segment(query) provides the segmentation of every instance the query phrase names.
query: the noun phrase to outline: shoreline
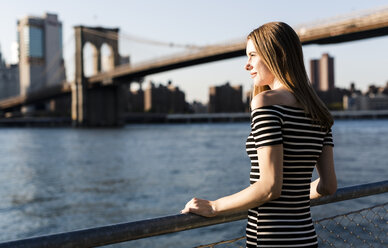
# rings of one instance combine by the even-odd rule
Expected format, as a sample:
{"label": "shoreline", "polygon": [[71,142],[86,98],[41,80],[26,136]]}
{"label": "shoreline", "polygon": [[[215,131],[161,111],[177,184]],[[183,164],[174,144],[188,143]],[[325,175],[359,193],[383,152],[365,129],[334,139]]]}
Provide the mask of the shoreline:
{"label": "shoreline", "polygon": [[[124,126],[130,124],[165,124],[180,123],[184,124],[197,123],[220,123],[243,122],[250,122],[250,114],[246,112],[242,112],[240,113],[206,113],[184,114],[173,114],[151,113],[133,113],[127,114],[124,118]],[[0,127],[73,127],[71,117],[15,117],[13,118],[0,118]],[[388,110],[361,110],[357,111],[330,111],[335,120],[348,120],[379,119],[388,119]]]}

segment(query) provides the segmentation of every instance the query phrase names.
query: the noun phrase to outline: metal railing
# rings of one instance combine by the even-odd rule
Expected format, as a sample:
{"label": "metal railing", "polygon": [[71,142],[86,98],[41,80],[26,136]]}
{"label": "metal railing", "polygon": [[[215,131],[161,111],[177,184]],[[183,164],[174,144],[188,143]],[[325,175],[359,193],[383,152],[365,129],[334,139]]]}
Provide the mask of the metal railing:
{"label": "metal railing", "polygon": [[[374,247],[379,248],[388,246],[388,202],[359,210],[320,219],[313,221],[317,235],[319,246],[326,247],[337,247],[341,248],[346,247]],[[230,247],[241,248],[245,247],[246,237],[242,236],[234,239],[220,241],[209,244],[197,246],[196,248],[221,248]]]}
{"label": "metal railing", "polygon": [[[232,214],[224,215],[211,218],[207,218],[191,214],[181,214],[146,220],[111,225],[69,232],[30,238],[2,243],[0,243],[0,248],[16,248],[27,247],[31,248],[40,247],[94,247],[134,240],[171,233],[202,227],[229,222],[235,221],[247,218],[247,212],[240,212]],[[388,180],[379,182],[341,188],[332,196],[327,196],[311,201],[311,206],[315,206],[368,196],[388,192]]]}

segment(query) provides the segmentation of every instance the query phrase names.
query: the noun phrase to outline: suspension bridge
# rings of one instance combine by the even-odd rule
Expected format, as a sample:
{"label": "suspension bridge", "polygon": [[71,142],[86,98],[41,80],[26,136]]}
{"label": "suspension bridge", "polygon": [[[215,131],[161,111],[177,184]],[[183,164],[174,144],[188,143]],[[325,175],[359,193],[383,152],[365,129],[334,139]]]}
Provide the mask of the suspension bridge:
{"label": "suspension bridge", "polygon": [[[145,76],[153,74],[186,67],[228,59],[245,55],[245,39],[235,42],[223,44],[204,46],[184,45],[160,42],[144,39],[127,35],[127,38],[140,42],[158,45],[185,48],[188,52],[181,52],[177,55],[159,58],[154,58],[150,61],[134,64],[121,64],[119,50],[118,52],[119,29],[113,29],[97,27],[74,26],[75,33],[74,37],[75,43],[75,76],[73,82],[60,84],[42,89],[27,95],[14,97],[0,101],[0,109],[4,112],[27,105],[71,95],[71,112],[73,123],[77,126],[111,126],[123,124],[123,93],[130,83],[136,82],[140,83]],[[316,44],[333,44],[383,36],[388,35],[388,8],[383,8],[375,11],[337,19],[302,25],[294,27],[298,34],[303,45]],[[93,48],[93,74],[85,77],[85,64],[84,49],[86,44],[90,44]],[[103,63],[101,57],[101,48],[107,44],[111,54],[106,62],[108,69],[103,70]]]}

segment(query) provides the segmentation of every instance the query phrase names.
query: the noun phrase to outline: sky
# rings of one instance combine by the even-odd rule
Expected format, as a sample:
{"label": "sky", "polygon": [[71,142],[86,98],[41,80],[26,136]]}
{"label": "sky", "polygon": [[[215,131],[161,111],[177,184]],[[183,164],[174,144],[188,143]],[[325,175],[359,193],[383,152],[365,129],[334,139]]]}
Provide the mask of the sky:
{"label": "sky", "polygon": [[[134,38],[176,44],[201,46],[226,43],[245,39],[248,33],[262,24],[272,21],[283,21],[294,27],[314,23],[320,23],[347,16],[352,16],[362,13],[388,7],[388,1],[376,0],[331,0],[319,1],[295,0],[262,1],[200,0],[193,1],[171,0],[110,0],[55,1],[37,0],[0,0],[0,7],[2,11],[0,18],[0,45],[2,53],[8,63],[12,62],[11,46],[16,40],[17,20],[27,15],[42,16],[47,12],[57,14],[63,25],[64,56],[69,79],[73,76],[74,60],[74,26],[79,25],[91,26],[116,27],[120,28],[119,51],[121,55],[129,55],[133,64],[182,53],[182,49],[170,46],[158,46],[137,42]],[[335,83],[337,87],[349,88],[351,82],[355,83],[357,88],[365,91],[370,84],[384,87],[388,79],[388,36],[331,45],[307,45],[303,47],[306,68],[309,74],[308,60],[320,58],[323,53],[329,53],[335,60]],[[186,93],[186,100],[190,102],[196,100],[204,103],[208,102],[208,90],[210,86],[222,85],[228,82],[232,85],[243,85],[244,92],[251,88],[251,79],[244,69],[246,57],[239,57],[218,62],[214,62],[147,76],[142,86],[144,90],[150,81],[165,84],[169,80]],[[138,84],[133,84],[133,89],[137,88]]]}

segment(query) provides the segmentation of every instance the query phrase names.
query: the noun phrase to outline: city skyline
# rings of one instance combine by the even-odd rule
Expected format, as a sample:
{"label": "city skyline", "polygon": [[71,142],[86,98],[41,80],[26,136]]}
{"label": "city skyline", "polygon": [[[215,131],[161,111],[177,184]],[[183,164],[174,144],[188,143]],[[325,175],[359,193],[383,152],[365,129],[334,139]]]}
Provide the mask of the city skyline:
{"label": "city skyline", "polygon": [[[281,19],[293,26],[346,14],[382,7],[381,1],[369,1],[365,3],[361,1],[344,1],[334,6],[334,1],[312,4],[302,0],[299,5],[282,2],[282,8],[275,11],[274,6],[268,3],[256,4],[250,2],[242,6],[230,1],[214,3],[209,3],[202,1],[195,4],[184,4],[174,1],[169,1],[165,4],[155,2],[147,3],[159,8],[159,12],[139,2],[133,2],[127,3],[116,1],[116,5],[106,9],[101,1],[77,3],[80,8],[74,8],[70,16],[68,7],[61,3],[53,4],[47,1],[38,1],[32,4],[27,1],[16,1],[7,5],[10,9],[1,19],[0,27],[4,35],[0,39],[0,46],[6,61],[10,63],[10,53],[12,41],[16,40],[16,19],[29,15],[41,16],[46,12],[57,14],[59,19],[63,22],[63,26],[66,66],[73,62],[70,55],[66,53],[72,45],[66,43],[73,34],[73,26],[80,25],[119,27],[122,34],[136,34],[135,36],[179,44],[205,45],[221,43],[230,40],[242,39],[254,28],[268,21]],[[304,46],[305,61],[307,72],[311,71],[307,61],[327,53],[336,58],[335,67],[335,81],[337,87],[348,88],[351,82],[355,82],[357,88],[365,91],[369,84],[384,85],[388,78],[383,69],[384,65],[388,63],[388,53],[381,48],[387,41],[387,37],[382,37],[340,44],[320,46],[314,45]],[[249,76],[243,69],[245,62],[245,56],[233,59],[201,65],[148,76],[145,81],[164,82],[171,80],[187,93],[188,101],[198,100],[207,103],[208,89],[210,85],[220,85],[227,81],[233,84],[242,84],[245,91],[249,90],[251,82]],[[120,52],[122,56],[130,55],[133,63],[161,56],[161,52],[164,48],[145,49],[132,41],[120,40],[123,48]],[[127,15],[123,15],[120,5],[128,7]],[[252,14],[249,10],[257,5],[257,15]],[[166,14],[168,8],[171,14],[160,15],[164,9]],[[299,17],[303,11],[305,18]],[[219,18],[209,19],[215,15]],[[150,50],[148,55],[144,50]],[[209,24],[203,26],[204,21]],[[173,52],[183,51],[178,49]],[[203,7],[203,13],[199,12]],[[88,9],[87,13],[82,11]],[[295,11],[285,11],[291,9]]]}

